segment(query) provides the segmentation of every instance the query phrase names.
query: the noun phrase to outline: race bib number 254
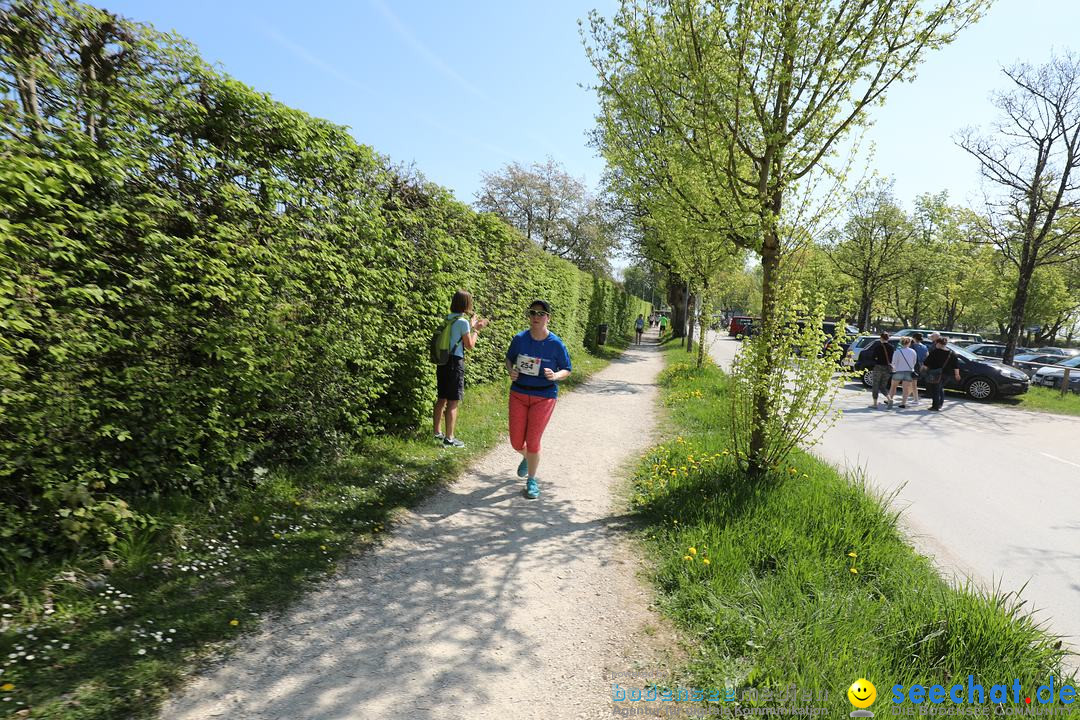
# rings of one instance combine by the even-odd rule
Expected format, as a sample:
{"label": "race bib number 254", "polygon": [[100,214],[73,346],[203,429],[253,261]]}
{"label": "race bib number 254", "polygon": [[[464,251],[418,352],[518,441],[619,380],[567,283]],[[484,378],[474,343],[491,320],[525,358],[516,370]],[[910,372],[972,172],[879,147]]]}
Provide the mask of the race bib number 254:
{"label": "race bib number 254", "polygon": [[523,354],[519,354],[517,360],[517,369],[521,374],[533,376],[539,376],[541,368],[541,358],[528,356]]}

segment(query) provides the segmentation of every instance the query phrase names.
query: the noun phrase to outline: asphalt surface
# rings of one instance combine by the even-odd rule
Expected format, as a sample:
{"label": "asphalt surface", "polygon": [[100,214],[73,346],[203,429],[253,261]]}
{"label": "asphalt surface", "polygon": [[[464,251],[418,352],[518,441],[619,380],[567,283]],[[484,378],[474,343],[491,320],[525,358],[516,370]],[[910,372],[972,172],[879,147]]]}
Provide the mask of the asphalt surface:
{"label": "asphalt surface", "polygon": [[[928,398],[922,398],[918,409],[872,409],[870,391],[853,381],[838,393],[836,402],[844,414],[813,451],[843,469],[862,468],[871,486],[893,497],[893,506],[903,510],[904,527],[917,550],[934,558],[941,571],[956,578],[969,578],[983,587],[1021,593],[1035,617],[1076,651],[1080,651],[1080,418],[1025,411],[969,400],[958,394],[947,393],[942,413],[928,412]],[[740,344],[725,335],[716,335],[710,353],[721,366],[728,367]],[[1076,656],[1070,665],[1080,666]]]}

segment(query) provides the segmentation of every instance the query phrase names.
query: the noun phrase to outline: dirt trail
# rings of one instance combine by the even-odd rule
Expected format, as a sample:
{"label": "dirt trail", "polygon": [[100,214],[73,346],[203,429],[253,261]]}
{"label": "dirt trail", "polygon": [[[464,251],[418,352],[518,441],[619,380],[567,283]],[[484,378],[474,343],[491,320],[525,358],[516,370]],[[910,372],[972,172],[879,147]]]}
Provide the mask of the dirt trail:
{"label": "dirt trail", "polygon": [[[285,616],[269,619],[225,663],[190,683],[161,712],[165,720],[246,719],[494,719],[503,720],[611,717],[611,673],[658,667],[664,643],[648,636],[663,623],[648,609],[649,591],[636,576],[637,566],[622,537],[627,521],[612,494],[629,465],[653,441],[655,380],[663,362],[653,346],[632,349],[573,393],[563,393],[545,435],[538,501],[524,499],[515,469],[520,457],[505,443],[485,456],[459,481],[409,514],[382,546],[350,562]],[[462,421],[468,422],[467,399]]]}

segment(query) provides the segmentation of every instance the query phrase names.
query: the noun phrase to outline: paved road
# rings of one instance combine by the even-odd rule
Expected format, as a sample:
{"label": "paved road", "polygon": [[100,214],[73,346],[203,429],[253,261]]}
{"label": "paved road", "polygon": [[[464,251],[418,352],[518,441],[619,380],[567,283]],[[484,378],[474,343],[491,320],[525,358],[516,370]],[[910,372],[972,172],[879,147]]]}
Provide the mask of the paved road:
{"label": "paved road", "polygon": [[[947,394],[943,413],[929,413],[926,398],[917,410],[875,410],[869,407],[870,392],[853,383],[840,392],[836,401],[845,413],[814,450],[823,458],[842,467],[865,467],[870,483],[884,493],[897,492],[895,506],[903,509],[906,526],[917,549],[935,558],[944,571],[973,579],[985,587],[1000,585],[1002,591],[1015,591],[1028,584],[1023,596],[1052,631],[1065,637],[1074,649],[1080,650],[1080,418],[1022,411],[967,400],[958,395]],[[740,344],[723,334],[713,340],[710,353],[723,367],[729,364]]]}

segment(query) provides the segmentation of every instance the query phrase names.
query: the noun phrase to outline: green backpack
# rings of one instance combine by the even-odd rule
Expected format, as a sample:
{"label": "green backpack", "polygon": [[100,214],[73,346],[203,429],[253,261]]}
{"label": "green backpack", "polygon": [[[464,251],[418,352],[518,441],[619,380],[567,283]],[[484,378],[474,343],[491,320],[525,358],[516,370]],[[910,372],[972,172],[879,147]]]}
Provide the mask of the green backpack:
{"label": "green backpack", "polygon": [[[465,316],[462,314],[457,314],[456,316],[446,321],[432,336],[429,343],[429,352],[430,360],[433,364],[440,365],[446,365],[451,354],[450,341],[451,330],[453,323]],[[459,337],[459,341],[455,344],[455,348],[463,341]]]}

